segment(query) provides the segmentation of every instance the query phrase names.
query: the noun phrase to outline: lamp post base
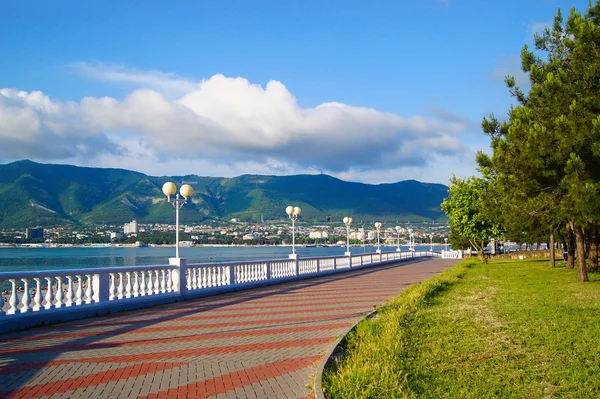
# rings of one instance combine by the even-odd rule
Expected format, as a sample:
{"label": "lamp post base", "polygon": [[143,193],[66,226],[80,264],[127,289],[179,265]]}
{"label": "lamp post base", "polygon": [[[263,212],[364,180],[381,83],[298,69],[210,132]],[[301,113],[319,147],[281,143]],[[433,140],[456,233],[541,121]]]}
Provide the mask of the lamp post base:
{"label": "lamp post base", "polygon": [[345,253],[344,251],[344,255],[348,257],[352,256],[352,253],[350,251],[346,251]]}
{"label": "lamp post base", "polygon": [[298,254],[289,254],[289,259],[294,259],[294,260],[298,259]]}
{"label": "lamp post base", "polygon": [[397,252],[401,252],[401,248],[397,248],[396,250]]}
{"label": "lamp post base", "polygon": [[377,249],[376,252],[376,253],[381,254],[382,252],[382,250],[381,249]]}

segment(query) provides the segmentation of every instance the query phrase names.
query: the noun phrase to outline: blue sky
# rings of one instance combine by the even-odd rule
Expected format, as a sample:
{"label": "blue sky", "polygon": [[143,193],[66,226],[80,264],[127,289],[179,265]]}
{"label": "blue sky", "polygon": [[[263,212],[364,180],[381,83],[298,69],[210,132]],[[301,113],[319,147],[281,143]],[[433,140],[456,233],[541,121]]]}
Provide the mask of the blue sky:
{"label": "blue sky", "polygon": [[26,158],[41,162],[133,169],[153,175],[193,174],[230,177],[246,173],[275,174],[326,173],[348,180],[375,183],[414,179],[447,184],[452,172],[460,176],[475,174],[474,152],[489,147],[479,127],[482,117],[490,113],[504,117],[512,101],[502,81],[506,74],[516,75],[525,83],[526,77],[519,69],[519,52],[524,44],[532,45],[533,33],[551,22],[559,6],[565,15],[572,6],[585,12],[589,1],[522,0],[318,1],[8,1],[0,2],[0,30],[0,164]]}

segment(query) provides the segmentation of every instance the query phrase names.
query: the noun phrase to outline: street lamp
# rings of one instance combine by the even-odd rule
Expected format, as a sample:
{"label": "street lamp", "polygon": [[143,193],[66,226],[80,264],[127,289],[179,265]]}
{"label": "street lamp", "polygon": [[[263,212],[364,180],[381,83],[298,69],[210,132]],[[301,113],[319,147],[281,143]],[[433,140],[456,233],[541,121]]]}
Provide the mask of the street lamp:
{"label": "street lamp", "polygon": [[346,226],[347,232],[347,250],[345,254],[347,256],[351,256],[351,253],[349,247],[349,241],[350,229],[350,225],[352,222],[352,218],[350,217],[345,217],[343,218],[343,222]]}
{"label": "street lamp", "polygon": [[380,230],[382,226],[382,223],[378,222],[377,222],[374,224],[377,231],[377,253],[381,253],[380,244]]}
{"label": "street lamp", "polygon": [[432,242],[433,234],[431,234],[429,235],[430,241],[430,251],[434,252],[433,251],[433,244]]}
{"label": "street lamp", "polygon": [[399,252],[401,251],[400,244],[400,236],[401,228],[400,226],[396,226],[395,229],[397,232],[397,236],[398,242],[397,251]]}
{"label": "street lamp", "polygon": [[414,251],[414,240],[413,229],[411,228],[408,229],[409,235],[409,251]]}
{"label": "street lamp", "polygon": [[445,249],[447,252],[448,248],[448,238],[446,237],[444,238],[445,244]]}
{"label": "street lamp", "polygon": [[176,258],[179,259],[179,211],[184,205],[188,203],[188,199],[195,193],[193,189],[189,184],[185,184],[180,187],[179,193],[177,193],[174,199],[171,199],[171,196],[177,192],[177,186],[172,182],[166,182],[162,187],[163,193],[167,196],[168,202],[172,204],[176,211]]}
{"label": "street lamp", "polygon": [[292,253],[289,258],[295,259],[297,257],[295,253],[295,223],[301,213],[301,208],[299,207],[288,206],[287,208],[286,206],[286,212],[289,218],[291,219],[292,223]]}

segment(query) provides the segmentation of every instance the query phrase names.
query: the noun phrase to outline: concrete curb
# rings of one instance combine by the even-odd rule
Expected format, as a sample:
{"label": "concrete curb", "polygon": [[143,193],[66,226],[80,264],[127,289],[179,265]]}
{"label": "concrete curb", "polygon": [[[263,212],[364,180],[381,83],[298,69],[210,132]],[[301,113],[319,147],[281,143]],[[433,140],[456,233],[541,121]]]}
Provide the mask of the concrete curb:
{"label": "concrete curb", "polygon": [[362,318],[349,327],[347,331],[339,338],[336,341],[332,346],[328,352],[323,358],[320,363],[316,371],[315,378],[314,389],[314,394],[316,399],[326,399],[322,389],[322,375],[325,368],[333,361],[334,357],[333,355],[339,352],[340,345],[341,345],[351,331],[354,330],[359,323],[372,317],[377,314],[377,310],[373,310],[367,314]]}

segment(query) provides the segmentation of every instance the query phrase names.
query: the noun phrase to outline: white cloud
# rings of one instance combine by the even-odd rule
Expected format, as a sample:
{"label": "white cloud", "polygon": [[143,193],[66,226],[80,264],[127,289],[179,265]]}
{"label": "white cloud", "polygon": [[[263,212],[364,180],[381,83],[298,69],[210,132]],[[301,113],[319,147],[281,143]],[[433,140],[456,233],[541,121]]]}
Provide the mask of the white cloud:
{"label": "white cloud", "polygon": [[119,153],[120,148],[116,143],[109,140],[104,133],[87,124],[81,117],[78,104],[72,103],[62,103],[53,101],[37,90],[30,93],[13,89],[0,89],[0,157],[7,159],[33,158],[46,159],[60,159],[77,156],[84,157],[93,157],[100,152]]}
{"label": "white cloud", "polygon": [[[242,78],[232,78],[216,75],[197,84],[184,84],[170,75],[154,73],[123,74],[111,79],[126,81],[131,77],[132,84],[154,86],[150,88],[134,90],[125,99],[87,97],[76,103],[65,103],[53,100],[39,92],[27,93],[9,89],[0,90],[0,158],[7,159],[65,160],[72,163],[129,168],[151,174],[169,174],[238,175],[244,173],[286,174],[291,173],[320,172],[343,176],[350,173],[355,176],[395,176],[398,170],[417,170],[428,166],[436,159],[460,158],[469,150],[455,137],[467,129],[469,121],[441,110],[431,117],[415,116],[407,118],[367,108],[332,102],[309,108],[300,107],[292,93],[280,82],[272,81],[263,87]],[[168,99],[158,88],[169,88],[172,81],[181,89],[187,87],[186,94],[175,100]],[[140,76],[156,76],[155,80],[138,78]]]}
{"label": "white cloud", "polygon": [[153,89],[165,94],[177,96],[182,95],[197,88],[198,84],[185,79],[181,78],[174,74],[154,70],[148,71],[141,70],[116,64],[78,62],[71,65],[74,70],[83,76],[110,83],[119,83],[124,84],[130,87],[141,87]]}

